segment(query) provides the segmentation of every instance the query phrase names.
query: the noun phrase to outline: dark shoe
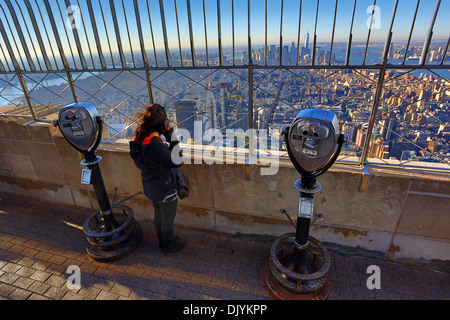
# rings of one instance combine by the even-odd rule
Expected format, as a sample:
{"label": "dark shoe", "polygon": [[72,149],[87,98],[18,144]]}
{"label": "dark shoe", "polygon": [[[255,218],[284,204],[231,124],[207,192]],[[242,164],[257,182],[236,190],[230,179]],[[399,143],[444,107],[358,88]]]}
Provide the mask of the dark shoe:
{"label": "dark shoe", "polygon": [[170,255],[179,252],[183,250],[185,246],[185,243],[183,242],[179,242],[173,241],[163,247],[163,254],[166,255]]}
{"label": "dark shoe", "polygon": [[[162,240],[157,241],[160,243],[158,245],[159,249],[163,250],[164,246],[164,244]],[[177,242],[179,238],[178,236],[174,236],[173,238],[175,243],[176,242]]]}

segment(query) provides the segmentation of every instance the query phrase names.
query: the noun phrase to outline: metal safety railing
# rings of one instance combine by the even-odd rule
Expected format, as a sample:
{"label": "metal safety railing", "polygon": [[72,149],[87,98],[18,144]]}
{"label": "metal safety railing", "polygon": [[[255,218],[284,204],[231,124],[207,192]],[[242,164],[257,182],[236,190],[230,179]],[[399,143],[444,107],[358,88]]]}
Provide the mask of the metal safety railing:
{"label": "metal safety railing", "polygon": [[[363,165],[372,157],[386,159],[388,148],[415,152],[415,156],[403,159],[403,164],[422,158],[449,164],[448,142],[437,137],[432,151],[424,141],[439,132],[447,132],[449,125],[449,102],[450,36],[445,14],[450,8],[450,0],[422,1],[318,0],[314,1],[262,0],[235,1],[231,0],[2,0],[0,4],[0,114],[7,116],[23,116],[45,122],[46,115],[57,111],[61,105],[79,101],[91,101],[100,108],[110,132],[109,142],[127,136],[135,123],[135,113],[148,103],[157,102],[167,105],[181,127],[200,117],[211,127],[223,130],[232,127],[264,129],[288,124],[288,115],[300,108],[325,105],[334,108],[350,121],[345,125],[354,137],[349,140],[349,155],[356,156]],[[421,97],[403,94],[405,90],[420,92]],[[196,101],[195,107],[188,107],[187,101]],[[412,149],[398,146],[406,142]],[[409,89],[405,82],[414,80]],[[421,72],[429,75],[417,77]]]}

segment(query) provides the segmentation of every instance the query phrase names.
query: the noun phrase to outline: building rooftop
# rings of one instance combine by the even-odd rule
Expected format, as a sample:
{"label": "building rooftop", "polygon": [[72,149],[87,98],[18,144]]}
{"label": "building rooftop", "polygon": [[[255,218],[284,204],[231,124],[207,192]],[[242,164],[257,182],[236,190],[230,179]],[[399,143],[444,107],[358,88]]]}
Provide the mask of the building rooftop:
{"label": "building rooftop", "polygon": [[[144,232],[144,238],[137,250],[118,262],[104,263],[92,261],[85,251],[86,238],[82,230],[82,226],[90,211],[2,193],[0,195],[0,299],[27,300],[51,299],[120,300],[128,299],[231,300],[272,300],[263,281],[263,270],[269,256],[271,241],[261,238],[250,238],[217,234],[177,227],[174,232],[188,244],[178,255],[163,256],[157,247],[153,225],[149,222],[140,222]],[[450,274],[418,269],[360,257],[346,256],[331,251],[331,268],[329,274],[332,280],[331,300],[450,299]],[[371,273],[366,273],[369,265],[377,265],[381,271],[381,289],[368,289],[366,283]],[[67,268],[72,265],[80,266],[81,275],[81,289],[68,289],[66,284],[71,273],[67,273]]]}

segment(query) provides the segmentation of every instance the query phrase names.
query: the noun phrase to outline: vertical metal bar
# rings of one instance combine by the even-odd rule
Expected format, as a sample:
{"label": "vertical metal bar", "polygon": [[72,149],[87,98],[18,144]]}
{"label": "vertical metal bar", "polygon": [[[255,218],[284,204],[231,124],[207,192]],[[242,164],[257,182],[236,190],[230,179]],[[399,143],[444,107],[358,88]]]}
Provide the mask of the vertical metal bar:
{"label": "vertical metal bar", "polygon": [[127,33],[129,44],[131,56],[132,58],[133,66],[136,67],[133,50],[131,40],[130,34],[127,17],[125,7],[124,1],[122,0],[122,5],[124,16]]}
{"label": "vertical metal bar", "polygon": [[[12,36],[12,40],[13,40],[20,60],[23,68],[24,71],[25,69],[25,65],[21,56],[20,53],[16,40],[14,36]],[[5,20],[8,26],[11,35],[13,35],[12,29],[10,24],[7,18],[5,10],[4,10],[2,5],[0,3],[0,8],[2,11],[5,17]],[[5,28],[5,35],[7,38],[6,30]],[[9,49],[8,47],[7,45],[7,49]],[[12,49],[12,45],[10,48]],[[20,69],[19,67],[18,70]],[[12,52],[14,51],[10,51]]]}
{"label": "vertical metal bar", "polygon": [[177,5],[177,0],[174,0],[175,15],[176,19],[177,32],[178,38],[179,53],[180,57],[180,62],[182,67],[184,66],[183,61],[182,55],[181,42],[179,26],[178,14]]}
{"label": "vertical metal bar", "polygon": [[[42,13],[38,4],[36,0],[35,1],[35,3],[38,9],[38,10],[45,33],[51,50],[52,55],[56,68],[56,69],[60,70],[59,69],[54,52],[53,47],[50,40],[46,26],[43,18]],[[41,34],[40,33],[39,30],[37,33]],[[29,1],[27,0],[26,0],[27,2]],[[49,69],[51,69],[50,67]]]}
{"label": "vertical metal bar", "polygon": [[221,26],[221,19],[220,4],[220,0],[217,0],[217,14],[218,32],[218,40],[219,58],[219,65],[222,66],[223,64],[223,58],[222,45]]}
{"label": "vertical metal bar", "polygon": [[394,6],[391,19],[390,25],[383,53],[383,59],[382,63],[385,64],[386,64],[389,56],[389,49],[391,44],[392,34],[392,30],[394,22],[397,9],[398,5],[398,0],[395,0]]}
{"label": "vertical metal bar", "polygon": [[72,94],[74,102],[79,102],[79,101],[76,90],[74,84],[71,72],[68,70],[66,70],[66,74],[67,78]]}
{"label": "vertical metal bar", "polygon": [[30,51],[29,53],[28,47],[22,32],[17,16],[13,7],[10,1],[11,0],[5,0],[5,2],[8,8],[10,13],[18,35],[24,52],[28,63],[31,70],[34,71],[36,70],[34,63],[31,58]]}
{"label": "vertical metal bar", "polygon": [[335,10],[334,17],[333,26],[331,42],[330,52],[329,59],[329,65],[331,65],[332,59],[333,50],[334,40],[335,31],[336,21],[337,12],[338,4],[338,0],[336,0]]}
{"label": "vertical metal bar", "polygon": [[42,40],[41,33],[37,24],[36,19],[34,15],[33,9],[30,4],[30,0],[24,0],[26,6],[28,11],[28,16],[29,14],[31,21],[32,26],[33,24],[34,33],[38,42],[42,57],[48,70],[52,69],[52,67],[48,58],[47,53],[45,50],[44,43]]}
{"label": "vertical metal bar", "polygon": [[2,36],[11,60],[13,64],[23,92],[26,99],[32,116],[35,121],[37,119],[36,118],[33,110],[29,93],[18,63],[14,55],[14,54],[13,50],[6,33],[3,23],[0,18],[0,33]]}
{"label": "vertical metal bar", "polygon": [[255,144],[256,144],[255,137],[252,130],[254,126],[253,121],[253,86],[254,88],[253,82],[254,72],[253,65],[249,63],[248,70],[248,82],[249,88],[248,92],[249,96],[248,111],[248,116],[249,132],[251,132],[249,135],[249,156],[247,159],[245,168],[246,174],[246,179],[250,180],[250,167],[246,165],[251,163],[253,156],[254,158]]}
{"label": "vertical metal bar", "polygon": [[348,44],[347,46],[346,59],[345,65],[348,66],[351,52],[352,36],[352,32],[354,20],[355,15],[356,5],[357,0],[354,0],[353,10],[351,24],[350,28]]}
{"label": "vertical metal bar", "polygon": [[188,22],[189,28],[190,46],[191,52],[192,66],[195,67],[196,65],[196,59],[194,43],[193,34],[192,24],[192,20],[191,7],[190,0],[186,0],[187,4]]}
{"label": "vertical metal bar", "polygon": [[115,7],[114,2],[114,0],[110,0],[109,2],[110,4],[110,8],[115,31],[117,45],[121,62],[122,68],[126,68],[126,61],[123,50],[118,23]]}
{"label": "vertical metal bar", "polygon": [[22,9],[17,0],[15,0],[17,6],[19,10],[23,21],[25,25],[25,28],[27,32],[28,36],[30,40],[31,45],[33,49],[34,55],[39,66],[39,69],[42,70],[42,67],[35,47],[34,42],[31,36],[29,28],[27,23],[25,23],[25,17],[23,13]]}
{"label": "vertical metal bar", "polygon": [[6,72],[6,70],[2,62],[1,61],[0,59],[0,71],[2,72]]}
{"label": "vertical metal bar", "polygon": [[[80,15],[86,40],[87,43],[90,56],[93,68],[95,69],[95,64],[92,53],[90,42],[88,37],[86,28],[84,18],[82,12],[82,10],[81,9],[79,13]],[[79,0],[77,0],[78,7],[81,8],[81,6],[79,2]]]}
{"label": "vertical metal bar", "polygon": [[268,47],[267,49],[268,43],[268,0],[265,0],[265,36],[264,53],[265,61],[264,65],[267,66],[268,62]]}
{"label": "vertical metal bar", "polygon": [[78,102],[78,98],[77,95],[76,90],[73,84],[72,76],[69,70],[69,66],[63,50],[62,44],[59,35],[51,8],[49,3],[48,0],[44,0],[44,2],[47,12],[53,31],[54,35],[63,65],[66,72],[66,73],[73,97],[75,102]]}
{"label": "vertical metal bar", "polygon": [[427,32],[427,36],[424,43],[421,57],[419,65],[424,65],[428,51],[432,36],[433,32],[433,29],[437,15],[440,6],[441,0],[436,0],[436,2],[431,21]]}
{"label": "vertical metal bar", "polygon": [[[108,32],[106,25],[104,14],[101,3],[101,0],[99,0],[99,4],[102,17],[103,24],[105,29],[105,32],[109,49],[111,61],[113,65],[113,68],[115,68],[115,65],[110,42]],[[94,15],[92,18],[91,16],[91,22],[93,18],[94,19],[95,19]]]}
{"label": "vertical metal bar", "polygon": [[301,26],[302,8],[302,0],[300,0],[299,17],[298,33],[297,46],[297,51],[296,64],[298,67],[299,63],[300,48],[301,32]]}
{"label": "vertical metal bar", "polygon": [[158,63],[156,51],[154,36],[153,31],[151,18],[149,6],[148,0],[146,1],[147,7],[147,12],[149,19],[150,32],[151,34],[153,48],[155,63],[156,67],[158,67]]}
{"label": "vertical metal bar", "polygon": [[408,53],[411,40],[414,28],[417,15],[419,7],[420,1],[422,0],[418,0],[417,3],[416,7],[412,24],[410,31],[410,32],[406,48],[405,53],[404,55],[402,64],[404,65],[407,57],[407,53]]}
{"label": "vertical metal bar", "polygon": [[168,67],[171,67],[171,60],[170,53],[169,49],[168,42],[167,34],[165,17],[163,1],[161,0],[159,0],[160,10],[161,20],[163,35],[165,49],[167,64]]}
{"label": "vertical metal bar", "polygon": [[373,103],[372,109],[368,123],[369,123],[363,148],[361,158],[360,165],[362,166],[366,164],[367,157],[369,150],[373,129],[375,125],[375,121],[377,114],[379,102],[382,92],[384,79],[387,66],[389,48],[391,44],[392,34],[392,28],[395,15],[397,7],[398,1],[396,0],[391,20],[390,30],[389,30],[384,52],[383,51],[382,64],[382,68],[380,69],[378,81]]}
{"label": "vertical metal bar", "polygon": [[89,15],[96,44],[98,56],[100,60],[102,70],[106,68],[106,65],[101,45],[100,38],[99,38],[97,26],[92,6],[91,1],[86,1],[88,7]]}
{"label": "vertical metal bar", "polygon": [[447,42],[446,49],[444,51],[441,63],[439,64],[442,65],[443,65],[447,54],[450,43],[450,35]]}
{"label": "vertical metal bar", "polygon": [[[253,82],[254,72],[252,58],[251,34],[251,13],[250,0],[248,0],[248,48],[249,52],[248,71],[248,78],[249,88],[248,92],[249,96],[248,111],[249,125],[249,129],[253,129],[253,98],[254,80]],[[249,137],[249,155],[252,155],[254,148],[253,133]]]}
{"label": "vertical metal bar", "polygon": [[319,0],[317,0],[316,16],[315,21],[314,37],[313,42],[313,47],[312,62],[312,66],[316,65],[315,64],[316,47],[317,35],[316,33],[317,29],[318,14],[319,8]]}
{"label": "vertical metal bar", "polygon": [[285,1],[281,0],[281,5],[280,22],[280,66],[282,66],[283,54],[283,38],[282,34],[283,18],[283,10],[284,2]]}
{"label": "vertical metal bar", "polygon": [[[2,45],[0,43],[0,50],[2,53],[4,59],[7,65],[8,69],[8,71],[11,71],[11,69],[8,62],[8,59],[7,59]],[[0,71],[6,72],[6,70],[2,62],[1,66],[2,70]],[[1,63],[1,59],[0,61]]]}
{"label": "vertical metal bar", "polygon": [[65,26],[65,23],[60,6],[58,0],[56,1],[60,15],[61,20],[63,27],[63,29],[65,33],[68,45],[69,45],[70,52],[72,57],[75,69],[77,69],[77,66],[73,52],[71,44],[71,42],[69,39],[67,30]]}
{"label": "vertical metal bar", "polygon": [[233,66],[235,66],[235,30],[234,7],[234,0],[232,0],[232,48],[233,62]]}
{"label": "vertical metal bar", "polygon": [[250,67],[253,64],[252,59],[252,53],[251,36],[251,13],[250,4],[250,0],[248,0],[248,52],[249,58],[248,63]]}
{"label": "vertical metal bar", "polygon": [[373,131],[375,119],[377,114],[378,106],[381,95],[383,84],[386,68],[386,64],[384,64],[380,71],[375,95],[371,114],[370,113],[369,123],[363,148],[360,163],[361,166],[365,165],[368,153],[371,140],[371,136]]}
{"label": "vertical metal bar", "polygon": [[2,36],[7,50],[9,55],[9,59],[10,59],[16,71],[20,71],[20,68],[18,63],[16,59],[14,54],[13,49],[10,42],[2,21],[0,18],[0,33]]}
{"label": "vertical metal bar", "polygon": [[249,95],[249,101],[248,105],[249,109],[248,111],[249,123],[249,129],[253,128],[253,88],[254,80],[253,78],[254,74],[253,65],[249,65],[248,69],[248,73],[249,91],[248,89]]}
{"label": "vertical metal bar", "polygon": [[148,91],[150,104],[153,104],[154,102],[154,97],[152,88],[151,79],[150,71],[147,66],[145,69],[145,71]]}
{"label": "vertical metal bar", "polygon": [[207,34],[207,30],[206,15],[205,0],[203,0],[203,9],[204,27],[205,40],[206,58],[207,66],[209,66],[209,58],[208,49]]}
{"label": "vertical metal bar", "polygon": [[[83,69],[87,69],[87,65],[85,59],[82,49],[82,47],[79,38],[77,27],[72,25],[71,27],[74,38],[79,56],[82,66]],[[69,1],[70,0],[65,0],[66,8],[70,7],[71,5]],[[67,9],[66,10],[67,14],[68,13]]]}
{"label": "vertical metal bar", "polygon": [[69,67],[68,62],[65,55],[59,35],[56,25],[52,10],[48,0],[44,0],[44,4],[46,8],[47,14],[48,15],[55,39],[57,45],[61,60],[62,60],[64,68],[66,71]]}
{"label": "vertical metal bar", "polygon": [[135,17],[137,26],[139,40],[142,58],[144,63],[145,68],[148,68],[148,60],[147,55],[145,50],[145,46],[143,36],[139,10],[137,0],[133,0],[134,9],[135,13]]}
{"label": "vertical metal bar", "polygon": [[363,61],[363,65],[365,65],[368,49],[372,27],[373,19],[375,13],[376,5],[377,0],[374,0],[374,3],[372,9],[372,13],[371,17],[370,26],[368,32],[367,40],[366,45],[364,57]]}
{"label": "vertical metal bar", "polygon": [[32,107],[32,102],[27,88],[26,83],[23,77],[23,75],[20,71],[16,71],[18,72],[16,73],[23,91],[24,95],[30,110],[33,120],[36,120],[36,117],[34,111]]}

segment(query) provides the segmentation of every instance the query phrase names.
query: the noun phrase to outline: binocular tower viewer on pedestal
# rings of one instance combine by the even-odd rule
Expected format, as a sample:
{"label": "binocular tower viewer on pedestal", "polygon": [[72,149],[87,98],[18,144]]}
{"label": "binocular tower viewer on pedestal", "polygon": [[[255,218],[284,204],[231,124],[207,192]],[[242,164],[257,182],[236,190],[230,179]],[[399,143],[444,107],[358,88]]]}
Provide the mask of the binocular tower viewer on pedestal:
{"label": "binocular tower viewer on pedestal", "polygon": [[129,254],[139,246],[142,238],[142,230],[140,226],[135,220],[130,207],[120,204],[141,192],[136,193],[116,202],[110,203],[98,163],[103,159],[95,154],[101,141],[103,129],[103,122],[95,107],[89,103],[81,102],[68,105],[59,110],[58,119],[52,123],[59,128],[62,134],[69,144],[85,157],[80,164],[87,167],[82,170],[81,184],[88,184],[93,186],[100,210],[93,213],[85,222],[83,228],[88,240],[86,248],[88,254],[93,260],[101,262],[108,262],[117,260]]}
{"label": "binocular tower viewer on pedestal", "polygon": [[276,239],[271,248],[270,257],[267,263],[264,274],[264,280],[269,291],[274,298],[282,300],[294,300],[327,299],[331,289],[331,284],[328,275],[330,264],[330,257],[326,248],[316,239],[308,235],[313,216],[314,200],[314,194],[321,190],[321,184],[315,179],[330,168],[338,157],[344,142],[344,136],[339,133],[339,127],[336,115],[329,111],[318,109],[305,109],[298,113],[291,126],[286,128],[284,132],[288,154],[294,166],[302,177],[293,184],[300,194],[297,215],[296,232],[285,234]]}

